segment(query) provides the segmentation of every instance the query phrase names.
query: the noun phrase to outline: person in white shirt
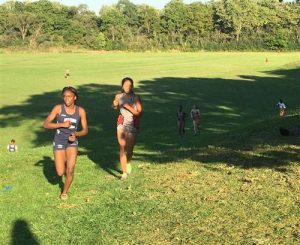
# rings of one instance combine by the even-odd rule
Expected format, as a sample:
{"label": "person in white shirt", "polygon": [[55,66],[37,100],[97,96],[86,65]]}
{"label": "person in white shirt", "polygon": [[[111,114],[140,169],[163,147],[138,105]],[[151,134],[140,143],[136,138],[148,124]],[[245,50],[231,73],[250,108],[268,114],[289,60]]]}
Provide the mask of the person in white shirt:
{"label": "person in white shirt", "polygon": [[199,130],[200,122],[200,111],[197,105],[194,105],[190,113],[191,118],[193,122],[194,134],[195,136]]}
{"label": "person in white shirt", "polygon": [[19,149],[18,148],[14,139],[10,140],[12,141],[7,145],[7,150],[10,152],[15,152]]}
{"label": "person in white shirt", "polygon": [[281,98],[278,103],[276,105],[279,109],[279,116],[282,117],[286,114],[285,113],[286,106]]}

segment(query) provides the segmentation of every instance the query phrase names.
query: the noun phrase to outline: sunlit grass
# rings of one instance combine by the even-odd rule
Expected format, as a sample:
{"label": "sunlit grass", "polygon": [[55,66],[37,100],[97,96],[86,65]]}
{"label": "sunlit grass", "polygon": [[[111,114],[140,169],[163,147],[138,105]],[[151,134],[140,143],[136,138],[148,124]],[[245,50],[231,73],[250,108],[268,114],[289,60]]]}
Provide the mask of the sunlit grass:
{"label": "sunlit grass", "polygon": [[[299,125],[299,71],[300,53],[204,53],[50,53],[38,54],[22,53],[0,54],[0,126],[0,215],[0,244],[213,244],[298,244],[300,240],[300,169],[299,165],[300,157],[299,137],[281,137],[278,130],[279,126],[291,128]],[[53,164],[52,147],[53,131],[46,131],[40,126],[53,105],[61,102],[60,91],[64,85],[73,85],[79,89],[79,104],[86,108],[91,132],[87,137],[80,139],[80,149],[75,174],[68,201],[63,202],[58,198],[60,181],[56,176]],[[133,161],[133,174],[125,183],[119,181],[118,150],[115,133],[116,114],[110,108],[114,93],[120,90],[120,79],[125,76],[132,76],[135,81],[136,92],[141,95],[145,111]],[[200,134],[193,136],[191,119],[186,122],[187,129],[185,137],[179,138],[176,127],[176,110],[180,103],[188,114],[194,102],[198,104],[202,114]],[[287,103],[287,116],[283,119],[278,117],[275,105],[280,97]],[[19,147],[19,153],[8,154],[5,147],[11,138],[15,138]],[[71,78],[64,79],[64,71],[67,67],[71,72]],[[266,56],[270,62],[265,63]]]}

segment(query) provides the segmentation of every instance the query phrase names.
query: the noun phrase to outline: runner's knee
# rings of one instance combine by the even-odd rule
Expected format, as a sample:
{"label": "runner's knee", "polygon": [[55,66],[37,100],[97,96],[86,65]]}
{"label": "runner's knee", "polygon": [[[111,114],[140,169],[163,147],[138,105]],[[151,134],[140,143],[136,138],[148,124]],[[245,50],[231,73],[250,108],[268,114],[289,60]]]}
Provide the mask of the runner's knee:
{"label": "runner's knee", "polygon": [[60,177],[64,175],[64,171],[62,170],[56,170],[58,176],[60,176]]}

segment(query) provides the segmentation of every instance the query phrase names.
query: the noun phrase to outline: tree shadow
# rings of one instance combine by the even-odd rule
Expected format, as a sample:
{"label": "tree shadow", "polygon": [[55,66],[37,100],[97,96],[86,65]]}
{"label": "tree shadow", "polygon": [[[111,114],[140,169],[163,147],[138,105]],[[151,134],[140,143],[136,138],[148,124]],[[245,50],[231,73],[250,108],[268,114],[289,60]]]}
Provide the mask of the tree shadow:
{"label": "tree shadow", "polygon": [[[91,84],[78,86],[79,94],[79,105],[85,108],[87,112],[87,116],[89,127],[89,135],[79,139],[79,155],[85,154],[97,165],[109,173],[115,176],[119,173],[118,164],[118,148],[115,129],[117,113],[112,110],[111,106],[114,95],[121,88],[118,86]],[[48,92],[41,94],[33,95],[21,105],[6,106],[0,109],[0,115],[5,115],[5,117],[0,123],[0,127],[17,127],[27,120],[31,119],[35,119],[42,122],[55,104],[63,103],[60,93],[60,89],[56,91]],[[34,130],[35,138],[32,142],[34,146],[49,146],[52,142],[54,134],[54,130],[46,130],[41,127]],[[48,166],[54,166],[47,164],[51,161],[49,157],[45,157],[35,165],[43,165],[44,174],[49,183],[56,182],[53,178],[51,170]]]}
{"label": "tree shadow", "polygon": [[14,222],[14,223],[11,236],[12,237],[11,241],[11,245],[18,245],[22,244],[27,245],[38,245],[39,243],[37,239],[33,233],[31,232],[29,227],[26,221],[21,219],[19,219]]}
{"label": "tree shadow", "polygon": [[58,176],[55,169],[53,160],[48,156],[43,156],[43,159],[42,159],[37,162],[36,162],[35,166],[42,167],[43,169],[43,173],[49,183],[53,185],[57,185],[58,184],[61,191],[63,188],[63,186],[62,177]]}
{"label": "tree shadow", "polygon": [[[202,129],[198,138],[180,139],[169,133],[164,141],[156,140],[156,146],[149,144],[155,140],[149,141],[143,147],[154,154],[141,154],[138,158],[144,158],[157,163],[172,162],[184,159],[206,163],[223,162],[229,164],[247,168],[252,167],[272,167],[289,164],[291,162],[299,162],[300,148],[290,150],[285,145],[299,145],[299,138],[285,137],[280,136],[279,131],[280,126],[294,127],[299,124],[299,113],[294,113],[299,107],[297,95],[300,87],[297,81],[300,74],[300,69],[291,69],[287,70],[278,70],[268,74],[279,76],[262,77],[240,75],[241,79],[234,80],[230,79],[187,78],[187,79],[171,77],[142,82],[141,89],[151,95],[143,99],[146,103],[152,105],[152,110],[148,113],[146,123],[153,118],[160,118],[155,123],[151,122],[151,132],[155,128],[171,128],[172,120],[175,124],[175,116],[167,112],[167,106],[162,106],[165,102],[174,112],[177,105],[181,104],[186,108],[191,108],[193,102],[199,104],[202,115],[201,124]],[[288,100],[289,110],[295,111],[286,118],[279,118],[275,105],[278,99],[283,97]],[[265,150],[257,155],[252,153],[262,146]],[[278,150],[270,150],[270,148],[281,146]],[[204,156],[201,151],[210,152]],[[150,134],[142,134],[148,138]],[[160,134],[158,129],[155,137]],[[164,147],[169,143],[170,147]]]}
{"label": "tree shadow", "polygon": [[[298,108],[298,95],[299,87],[297,80],[300,74],[299,69],[288,69],[286,70],[277,70],[264,76],[251,76],[241,75],[239,79],[207,78],[191,77],[187,78],[169,77],[140,81],[136,90],[142,99],[144,110],[141,122],[141,132],[138,138],[134,159],[154,163],[178,162],[187,159],[204,163],[222,162],[243,167],[273,167],[299,161],[299,148],[292,151],[285,150],[271,151],[267,149],[256,156],[252,154],[257,147],[269,145],[269,147],[283,145],[298,144],[298,139],[282,138],[279,134],[279,126],[290,126],[299,120],[299,114],[295,113],[283,119],[278,117],[275,105],[279,98],[283,98],[288,101],[288,108]],[[119,172],[118,161],[118,146],[116,136],[116,123],[117,113],[111,109],[111,104],[115,93],[120,90],[119,86],[102,84],[98,83],[84,84],[77,87],[79,94],[79,104],[86,109],[90,131],[88,136],[80,138],[80,154],[86,154],[90,160],[109,173],[116,176]],[[58,90],[32,96],[21,105],[6,106],[0,110],[0,115],[6,116],[0,123],[1,127],[16,126],[29,119],[44,120],[53,105],[62,102]],[[202,115],[200,134],[195,137],[192,133],[192,123],[190,119],[186,122],[187,132],[185,137],[179,137],[176,126],[176,112],[179,104],[183,105],[184,110],[189,114],[193,104],[198,104]],[[38,128],[33,132],[36,136],[33,142],[34,146],[49,145],[52,140],[54,132]],[[200,151],[205,151],[211,154],[202,155]],[[43,161],[48,162],[45,156]]]}

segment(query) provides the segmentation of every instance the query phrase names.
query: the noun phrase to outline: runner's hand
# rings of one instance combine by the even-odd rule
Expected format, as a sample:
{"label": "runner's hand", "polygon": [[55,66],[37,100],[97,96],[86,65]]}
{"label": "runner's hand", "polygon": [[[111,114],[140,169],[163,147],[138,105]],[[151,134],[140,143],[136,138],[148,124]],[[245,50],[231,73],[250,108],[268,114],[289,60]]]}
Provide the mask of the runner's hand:
{"label": "runner's hand", "polygon": [[75,133],[71,133],[68,139],[70,142],[74,142],[76,139]]}
{"label": "runner's hand", "polygon": [[63,125],[64,128],[69,128],[71,126],[71,122],[72,121],[68,120],[64,122]]}
{"label": "runner's hand", "polygon": [[119,101],[122,94],[120,93],[118,94],[116,94],[114,99],[112,107],[115,109],[117,109],[118,105],[119,105]]}
{"label": "runner's hand", "polygon": [[120,98],[122,94],[123,93],[119,93],[115,95],[115,101],[119,102]]}

